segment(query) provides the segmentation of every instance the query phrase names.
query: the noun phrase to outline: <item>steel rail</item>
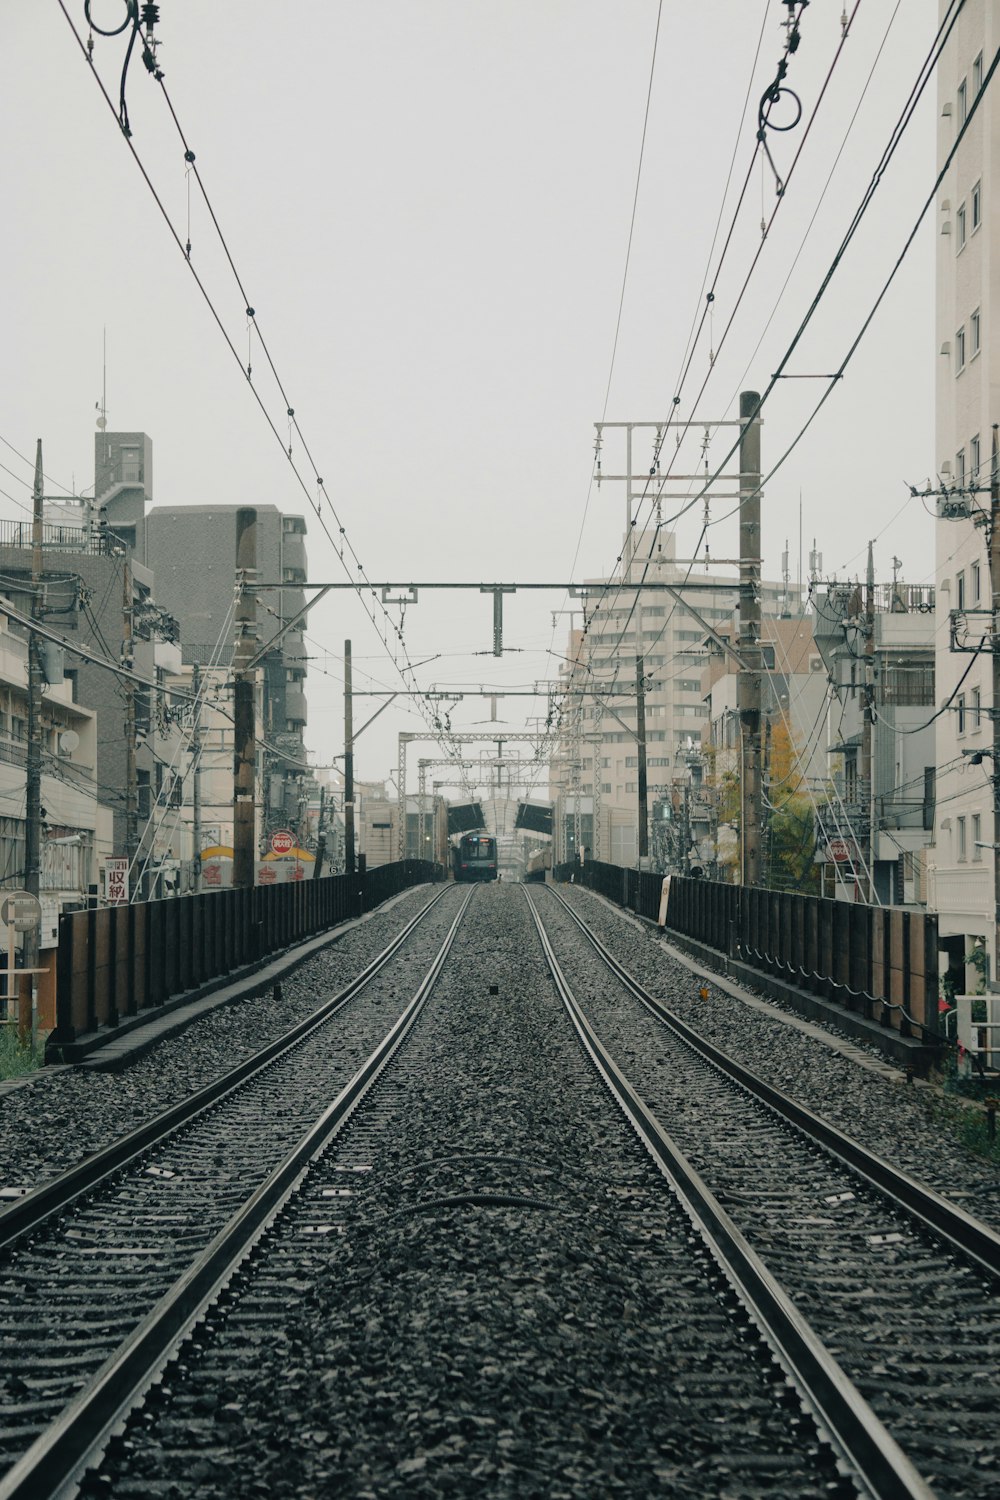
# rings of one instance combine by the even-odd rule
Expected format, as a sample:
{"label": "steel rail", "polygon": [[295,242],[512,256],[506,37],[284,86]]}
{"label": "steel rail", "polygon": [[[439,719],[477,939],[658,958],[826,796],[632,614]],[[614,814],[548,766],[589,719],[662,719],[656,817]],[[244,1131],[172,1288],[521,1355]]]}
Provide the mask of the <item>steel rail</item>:
{"label": "steel rail", "polygon": [[536,906],[524,890],[555,985],[576,1032],[600,1074],[671,1187],[714,1258],[816,1420],[821,1437],[827,1440],[871,1500],[934,1500],[931,1489],[708,1188],[605,1049],[565,979]]}
{"label": "steel rail", "polygon": [[886,1161],[704,1039],[631,976],[558,892],[550,891],[617,978],[641,1004],[705,1060],[738,1083],[872,1184],[881,1193],[889,1196],[912,1217],[974,1263],[978,1270],[1000,1279],[1000,1234],[910,1175]]}
{"label": "steel rail", "polygon": [[107,1440],[192,1330],[297,1189],[314,1158],[326,1148],[365,1097],[411,1031],[432,992],[476,888],[472,889],[462,904],[432,964],[411,1001],[372,1054],[271,1175],[255,1191],[141,1323],[133,1330],[85,1389],[67,1405],[60,1417],[42,1434],[0,1482],[0,1500],[36,1500],[63,1495],[99,1459]]}
{"label": "steel rail", "polygon": [[52,1215],[62,1212],[84,1194],[90,1192],[178,1128],[188,1124],[240,1087],[248,1078],[293,1049],[351,1001],[378,974],[447,892],[445,886],[396,936],[372,962],[340,992],[286,1032],[205,1087],[157,1115],[150,1120],[14,1202],[0,1213],[0,1250],[19,1237],[35,1231]]}

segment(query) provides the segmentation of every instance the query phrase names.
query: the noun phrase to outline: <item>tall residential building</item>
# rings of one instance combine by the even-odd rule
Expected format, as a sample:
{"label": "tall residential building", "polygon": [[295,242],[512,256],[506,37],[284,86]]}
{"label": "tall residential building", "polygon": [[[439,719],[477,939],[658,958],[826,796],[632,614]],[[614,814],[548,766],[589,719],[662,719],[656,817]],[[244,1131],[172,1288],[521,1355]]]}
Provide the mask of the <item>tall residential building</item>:
{"label": "tall residential building", "polygon": [[[960,988],[974,989],[975,973],[965,957],[985,944],[994,980],[998,977],[992,869],[993,813],[992,775],[1000,771],[989,758],[974,766],[971,754],[991,747],[993,705],[991,687],[991,584],[982,513],[988,510],[994,423],[1000,422],[1000,324],[992,320],[1000,308],[1000,103],[996,83],[982,93],[983,74],[1000,42],[1000,11],[993,0],[965,0],[938,66],[938,161],[939,171],[967,120],[969,126],[939,191],[937,206],[936,369],[936,436],[938,472],[955,493],[940,504],[936,530],[937,613],[936,618],[936,807],[929,904],[937,909],[944,960]],[[942,18],[950,7],[940,0]]]}
{"label": "tall residential building", "polygon": [[[151,509],[145,517],[145,555],[155,574],[158,597],[181,622],[183,663],[229,668],[233,651],[237,506],[207,505]],[[304,788],[308,773],[303,735],[307,718],[305,689],[306,652],[301,623],[287,632],[262,659],[264,752],[265,761],[263,833],[298,823],[307,800]],[[258,591],[257,626],[259,645],[263,648],[305,604],[304,584],[306,580],[305,521],[301,515],[285,515],[273,505],[257,505],[257,575],[261,584],[281,584],[285,587]]]}
{"label": "tall residential building", "polygon": [[[565,694],[558,735],[550,766],[550,794],[556,802],[555,859],[571,858],[577,841],[597,859],[634,867],[638,856],[638,781],[636,659],[641,652],[644,660],[647,791],[650,816],[655,799],[668,796],[673,781],[686,774],[688,756],[707,730],[709,710],[703,698],[702,673],[706,660],[706,631],[687,607],[663,591],[620,591],[615,580],[588,580],[587,627],[571,631],[559,684]],[[676,562],[676,536],[649,532],[635,539],[629,582],[658,583],[693,585],[686,600],[713,629],[731,625],[737,600],[737,579]],[[780,583],[761,583],[761,603],[764,614],[778,614],[786,591]]]}

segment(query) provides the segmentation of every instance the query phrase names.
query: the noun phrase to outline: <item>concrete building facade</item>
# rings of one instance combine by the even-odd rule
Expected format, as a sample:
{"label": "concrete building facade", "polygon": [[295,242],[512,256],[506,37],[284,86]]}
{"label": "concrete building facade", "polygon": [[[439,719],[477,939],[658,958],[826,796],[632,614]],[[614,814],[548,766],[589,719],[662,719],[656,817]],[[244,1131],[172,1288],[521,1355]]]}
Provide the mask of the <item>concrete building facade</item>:
{"label": "concrete building facade", "polygon": [[[709,708],[704,699],[702,675],[707,658],[706,630],[687,607],[661,591],[619,592],[616,581],[589,580],[587,626],[571,630],[558,684],[564,696],[555,748],[550,761],[550,795],[557,804],[555,862],[571,857],[577,830],[594,858],[633,867],[638,857],[638,782],[636,656],[644,658],[647,789],[650,816],[655,799],[669,797],[673,782],[686,774],[688,754],[707,738]],[[738,598],[736,576],[711,573],[676,562],[676,537],[670,532],[636,537],[629,582],[661,582],[679,587],[696,582],[687,601],[711,627],[729,627]],[[776,614],[786,593],[782,584],[762,583],[761,598],[764,614]]]}
{"label": "concrete building facade", "polygon": [[[98,726],[94,711],[73,702],[71,680],[45,686],[42,702],[42,816],[40,886],[44,921],[50,928],[57,910],[86,901],[90,886],[97,881],[99,858],[111,851],[111,813],[98,805],[96,771]],[[25,784],[27,760],[27,642],[24,632],[0,616],[0,882],[8,891],[25,885]]]}
{"label": "concrete building facade", "polygon": [[[128,610],[132,634],[131,659],[134,672],[149,681],[162,681],[176,654],[177,622],[155,604],[151,572],[133,560],[129,549],[110,529],[96,525],[84,504],[72,509],[49,502],[45,513],[61,517],[58,523],[43,526],[43,623],[105,661],[121,664]],[[95,772],[98,801],[113,814],[112,847],[102,853],[126,853],[126,690],[122,679],[106,667],[67,651],[62,664],[73,701],[97,713]],[[138,809],[140,828],[150,814],[153,799],[162,781],[162,766],[171,759],[172,735],[151,688],[136,689]],[[31,528],[20,523],[5,523],[0,529],[0,591],[25,616],[31,610]]]}
{"label": "concrete building facade", "polygon": [[939,191],[937,206],[936,367],[936,446],[940,482],[954,493],[940,501],[936,532],[936,806],[929,900],[938,912],[944,961],[961,988],[975,988],[975,975],[965,956],[985,944],[993,979],[998,977],[991,850],[981,847],[993,841],[992,761],[972,765],[972,754],[992,745],[991,636],[991,586],[983,514],[988,508],[993,456],[993,424],[1000,422],[1000,156],[1000,101],[995,84],[983,93],[984,72],[1000,42],[1000,13],[992,0],[966,0],[938,65],[938,164],[940,170],[967,121],[969,126]]}
{"label": "concrete building facade", "polygon": [[814,594],[816,644],[828,669],[831,691],[825,747],[831,763],[826,794],[819,809],[817,859],[826,866],[828,893],[847,900],[869,900],[869,851],[874,855],[875,890],[880,904],[898,906],[927,904],[926,857],[931,840],[935,797],[935,731],[932,719],[935,697],[935,590],[930,587],[899,582],[872,587],[873,644],[872,665],[875,704],[870,767],[865,764],[863,719],[866,666],[866,588],[847,584]]}
{"label": "concrete building facade", "polygon": [[[236,505],[154,508],[145,516],[145,555],[155,575],[158,597],[181,622],[183,663],[211,669],[231,666],[234,635],[232,611],[235,597]],[[286,633],[261,662],[264,761],[263,784],[263,835],[299,822],[308,799],[304,782],[309,776],[303,738],[307,717],[305,686],[307,653],[300,625]],[[283,584],[283,588],[258,589],[257,628],[260,647],[264,647],[305,604],[306,558],[304,517],[284,514],[273,505],[258,505],[257,511],[257,575],[262,584]]]}

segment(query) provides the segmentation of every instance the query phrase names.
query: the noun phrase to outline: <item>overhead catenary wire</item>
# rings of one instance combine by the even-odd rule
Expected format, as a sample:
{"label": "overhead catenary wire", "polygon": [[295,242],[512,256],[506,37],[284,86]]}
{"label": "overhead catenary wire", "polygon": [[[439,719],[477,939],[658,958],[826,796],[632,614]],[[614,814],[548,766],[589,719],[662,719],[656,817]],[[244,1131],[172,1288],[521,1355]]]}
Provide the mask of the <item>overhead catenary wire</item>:
{"label": "overhead catenary wire", "polygon": [[[854,18],[862,0],[856,0],[855,6],[847,23],[843,29],[840,43],[836,51],[817,99],[814,105],[801,142],[795,155],[787,176],[782,184],[769,222],[765,227],[763,238],[752,260],[750,268],[745,277],[743,286],[724,332],[728,333],[737,309],[748,287],[774,220],[784,200],[788,184],[792,177],[813,124],[816,118],[841,55]],[[682,366],[681,374],[675,384],[675,393],[673,398],[672,407],[676,411],[680,404],[683,390],[698,343],[710,309],[715,299],[715,291],[722,262],[728,249],[736,219],[734,214],[733,223],[722,254],[711,289],[707,295],[701,318],[693,342]],[[639,524],[642,506],[652,488],[655,492],[654,500],[658,503],[666,483],[670,476],[675,459],[680,450],[680,443],[692,424],[691,420],[686,420],[683,424],[681,437],[678,441],[673,454],[669,458],[665,474],[657,473],[659,452],[654,454],[654,463],[642,493],[638,498],[636,519],[632,522],[633,528],[643,529]],[[672,525],[704,495],[723,471],[726,463],[735,451],[738,444],[731,448],[715,473],[698,493],[684,505],[678,513],[668,521],[667,525]],[[694,405],[700,400],[715,369],[715,356],[719,352],[717,347],[709,363],[709,367],[695,400]],[[761,144],[761,132],[759,131],[744,188],[737,206],[737,215],[744,198],[750,173]],[[772,89],[781,83],[785,75],[783,66],[779,65],[778,76]],[[804,5],[794,18],[795,30],[802,12]],[[628,552],[629,540],[627,537],[623,555]],[[642,575],[644,581],[648,571],[648,564]],[[613,580],[609,580],[605,590],[612,585]],[[663,431],[667,430],[666,418],[663,425]],[[658,483],[652,484],[654,475]],[[622,560],[620,556],[617,560],[620,564]],[[599,639],[603,639],[603,630]],[[624,570],[621,579],[624,581]],[[796,39],[795,48],[799,44]],[[651,546],[650,559],[653,552]],[[721,348],[721,339],[718,347]],[[795,51],[794,47],[789,50]],[[791,29],[789,35],[793,34]],[[599,602],[597,608],[601,607]]]}
{"label": "overhead catenary wire", "polygon": [[[859,205],[826,273],[779,364],[760,397],[756,411],[757,416],[771,395],[828,288],[871,202],[932,72],[965,0],[952,0],[950,19],[942,23],[928,58],[922,66],[918,78]],[[936,180],[898,257],[860,329],[809,417],[759,484],[755,493],[760,493],[788,459],[826,403],[860,345],[904,260],[979,105],[1000,59],[999,48],[989,70]],[[738,440],[729,449],[718,467],[701,488],[666,524],[673,524],[708,492],[738,448]],[[735,514],[741,508],[737,506],[709,523],[715,525]]]}
{"label": "overhead catenary wire", "polygon": [[[186,165],[193,171],[244,301],[247,318],[252,321],[285,404],[287,418],[300,440],[314,474],[319,495],[325,500],[338,527],[340,541],[329,531],[320,501],[314,498],[293,458],[291,442],[286,443],[247,370],[244,377],[275,439],[279,442],[298,484],[354,587],[358,598],[400,677],[418,686],[402,633],[394,624],[384,603],[379,604],[385,624],[380,630],[375,611],[368,603],[366,593],[379,603],[329,495],[259,329],[255,309],[250,303],[196,165],[194,153],[188,144],[158,68],[148,69],[160,86],[184,148]],[[132,141],[126,115],[117,114],[127,146],[176,245],[181,254],[231,354],[244,375],[244,364],[200,275]],[[77,30],[63,0],[57,2],[112,114],[116,112],[94,62],[93,50],[86,45]],[[447,735],[433,725],[432,716],[420,709],[431,738],[439,743],[444,753],[456,757],[457,748]],[[342,551],[346,546],[361,579],[353,576]],[[400,650],[406,665],[401,666],[393,651]],[[389,648],[390,633],[398,642],[398,647]]]}
{"label": "overhead catenary wire", "polygon": [[[804,331],[814,314],[869,206],[910,120],[960,12],[966,0],[951,0],[948,12],[941,22],[933,42],[866,190],[831,265],[793,339],[758,403],[757,416],[772,393]],[[937,182],[928,201],[889,278],[853,345],[805,424],[776,463],[761,480],[755,493],[759,494],[782,466],[810,426],[846,369],[910,246],[925,212],[937,190]],[[708,493],[739,446],[738,440],[728,450],[715,471],[704,484],[665,524],[672,525]],[[717,525],[736,513],[740,507],[736,506],[708,524]],[[714,368],[713,362],[706,375],[696,400],[700,401]],[[670,471],[670,465],[660,482],[657,495],[661,493]],[[642,577],[644,581],[648,571],[648,561]],[[815,117],[815,108],[810,123]]]}
{"label": "overhead catenary wire", "polygon": [[[628,244],[613,345],[611,363],[605,394],[602,415],[602,423],[606,416],[622,314],[635,219],[643,154],[644,152],[649,109],[649,94],[652,88],[653,70],[655,63],[655,38],[654,51],[650,72],[650,84],[647,99],[633,207],[629,233]],[[747,88],[725,186],[720,204],[719,213],[706,265],[705,275],[702,285],[702,293],[704,289],[704,282],[707,278],[725,207],[725,202],[735,163],[744,119],[763,39],[769,0],[765,0],[760,32],[756,50],[748,79]],[[572,563],[570,569],[570,577],[574,574],[582,542],[590,504],[594,480],[593,465]],[[716,272],[717,279],[730,244],[734,227],[745,195],[746,183],[744,183]],[[748,169],[747,181],[756,155],[756,149]],[[698,319],[696,307],[692,324]],[[554,626],[550,639],[550,648],[554,637]],[[657,27],[657,36],[659,28],[659,12],[658,10]],[[692,339],[689,332],[688,341],[689,346]]]}

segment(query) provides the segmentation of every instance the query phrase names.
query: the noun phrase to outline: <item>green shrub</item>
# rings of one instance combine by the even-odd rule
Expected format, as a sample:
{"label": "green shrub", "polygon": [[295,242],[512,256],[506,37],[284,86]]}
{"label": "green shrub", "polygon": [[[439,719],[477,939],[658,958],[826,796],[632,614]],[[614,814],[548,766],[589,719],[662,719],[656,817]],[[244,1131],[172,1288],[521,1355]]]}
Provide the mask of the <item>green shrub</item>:
{"label": "green shrub", "polygon": [[40,1037],[36,1048],[32,1049],[30,1041],[22,1040],[16,1025],[6,1024],[0,1026],[0,1080],[24,1075],[42,1066],[44,1059],[44,1039]]}

